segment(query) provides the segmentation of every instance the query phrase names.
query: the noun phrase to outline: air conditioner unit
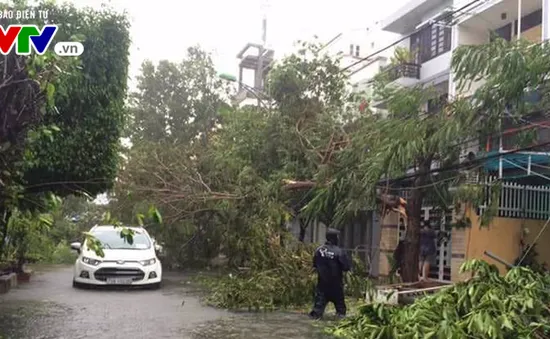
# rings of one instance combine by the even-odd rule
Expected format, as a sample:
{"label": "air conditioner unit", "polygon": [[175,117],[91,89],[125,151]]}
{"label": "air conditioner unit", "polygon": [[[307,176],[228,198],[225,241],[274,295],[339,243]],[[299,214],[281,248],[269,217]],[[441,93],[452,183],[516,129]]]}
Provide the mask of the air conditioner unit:
{"label": "air conditioner unit", "polygon": [[475,141],[471,141],[463,146],[460,153],[460,158],[459,162],[461,163],[471,161],[473,161],[477,155],[477,154],[480,150],[480,146],[479,142]]}

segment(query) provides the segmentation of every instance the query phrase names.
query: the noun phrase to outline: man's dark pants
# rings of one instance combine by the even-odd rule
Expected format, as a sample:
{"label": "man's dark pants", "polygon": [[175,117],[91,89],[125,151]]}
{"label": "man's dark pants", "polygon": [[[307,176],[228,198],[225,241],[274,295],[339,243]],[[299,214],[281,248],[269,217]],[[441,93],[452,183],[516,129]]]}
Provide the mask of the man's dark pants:
{"label": "man's dark pants", "polygon": [[347,311],[345,302],[344,289],[342,283],[330,284],[326,284],[318,283],[316,287],[315,293],[315,297],[314,306],[312,311],[310,315],[315,318],[320,318],[323,316],[326,306],[329,302],[333,303],[335,307],[337,315],[341,316],[345,316]]}

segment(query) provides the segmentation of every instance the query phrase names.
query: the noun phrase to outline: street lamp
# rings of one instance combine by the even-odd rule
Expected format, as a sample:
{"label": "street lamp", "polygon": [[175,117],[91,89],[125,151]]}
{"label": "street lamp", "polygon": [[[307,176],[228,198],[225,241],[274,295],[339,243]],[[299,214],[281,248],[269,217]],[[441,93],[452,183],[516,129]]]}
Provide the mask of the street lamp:
{"label": "street lamp", "polygon": [[240,81],[234,76],[230,74],[223,73],[219,75],[219,78],[230,82],[235,82],[237,83],[248,92],[255,96],[256,97],[258,101],[258,105],[263,107],[267,109],[268,108],[265,102],[262,98],[261,96],[265,96],[265,94],[258,90]]}

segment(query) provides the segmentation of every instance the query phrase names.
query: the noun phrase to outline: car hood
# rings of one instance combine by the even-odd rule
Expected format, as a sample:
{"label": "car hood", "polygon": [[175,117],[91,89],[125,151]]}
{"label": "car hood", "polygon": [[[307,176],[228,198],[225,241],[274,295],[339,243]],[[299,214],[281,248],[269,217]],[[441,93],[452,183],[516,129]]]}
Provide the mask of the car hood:
{"label": "car hood", "polygon": [[103,249],[104,257],[97,256],[94,251],[88,250],[84,251],[83,255],[87,257],[103,261],[114,261],[118,260],[131,261],[147,260],[156,257],[154,250],[150,249],[144,250],[110,249]]}

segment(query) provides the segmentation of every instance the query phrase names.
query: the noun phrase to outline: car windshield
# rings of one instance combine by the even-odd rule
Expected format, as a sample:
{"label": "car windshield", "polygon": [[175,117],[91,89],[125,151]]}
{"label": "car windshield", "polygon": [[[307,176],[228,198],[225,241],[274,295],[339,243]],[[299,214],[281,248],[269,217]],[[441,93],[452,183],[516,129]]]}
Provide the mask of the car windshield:
{"label": "car windshield", "polygon": [[134,231],[133,240],[132,244],[128,243],[125,239],[121,237],[120,230],[112,229],[110,230],[106,229],[102,229],[93,231],[92,233],[102,244],[105,249],[128,249],[143,250],[151,248],[151,243],[146,235],[137,231]]}

